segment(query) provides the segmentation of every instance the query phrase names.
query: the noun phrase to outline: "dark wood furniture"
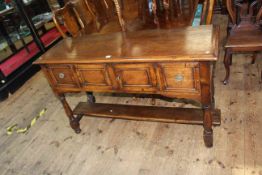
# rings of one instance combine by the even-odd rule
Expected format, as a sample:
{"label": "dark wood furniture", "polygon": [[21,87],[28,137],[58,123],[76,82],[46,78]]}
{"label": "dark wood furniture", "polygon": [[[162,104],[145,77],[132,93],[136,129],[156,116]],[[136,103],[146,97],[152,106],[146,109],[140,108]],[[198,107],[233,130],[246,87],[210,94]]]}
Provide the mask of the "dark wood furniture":
{"label": "dark wood furniture", "polygon": [[151,2],[146,0],[138,0],[139,8],[139,14],[140,18],[146,21],[148,17],[152,19],[153,16],[153,20],[157,27],[162,28],[169,28],[191,26],[193,22],[198,5],[198,4],[202,4],[201,20],[200,24],[211,24],[212,20],[213,12],[215,1],[216,0],[186,0],[182,1],[178,0],[152,0]]}
{"label": "dark wood furniture", "polygon": [[66,34],[65,33],[60,25],[60,21],[58,20],[62,20],[64,25],[69,33],[74,37],[75,37],[85,32],[84,30],[85,26],[78,12],[75,7],[75,4],[72,2],[67,2],[64,7],[53,11],[53,20],[58,30],[64,38],[66,38]]}
{"label": "dark wood furniture", "polygon": [[[242,52],[254,52],[252,63],[253,65],[255,62],[256,56],[258,52],[262,51],[262,29],[260,25],[260,22],[262,14],[261,0],[257,0],[251,1],[244,0],[240,2],[233,3],[232,0],[227,0],[227,7],[230,18],[233,25],[232,25],[225,47],[225,52],[224,63],[226,71],[226,75],[223,82],[224,84],[228,84],[230,73],[230,66],[232,63],[232,54]],[[261,80],[262,78],[262,72],[261,74]]]}
{"label": "dark wood furniture", "polygon": [[[219,110],[215,110],[214,104],[213,73],[213,63],[217,62],[218,54],[218,43],[219,33],[218,28],[211,26],[190,27],[173,30],[149,30],[126,33],[115,33],[111,34],[90,36],[86,35],[81,37],[73,38],[67,38],[62,41],[55,47],[51,49],[35,63],[40,65],[46,76],[54,92],[58,97],[62,103],[70,122],[71,127],[78,133],[80,132],[79,122],[83,115],[129,119],[171,122],[194,124],[203,124],[204,128],[204,137],[205,145],[209,147],[213,145],[213,137],[212,124],[220,124],[220,115]],[[202,104],[202,109],[186,109],[159,107],[132,106],[101,104],[95,103],[95,99],[91,92],[127,93],[138,94],[156,94],[172,98],[187,98],[195,100]],[[79,92],[81,91],[87,92],[89,99],[89,103],[79,103],[73,111],[68,104],[65,97],[65,93],[70,92]]]}
{"label": "dark wood furniture", "polygon": [[[107,3],[105,6],[106,1],[93,1],[95,2],[88,0],[78,0],[74,1],[70,1],[66,2],[65,6],[59,9],[57,9],[53,10],[53,19],[57,28],[61,34],[65,39],[66,35],[61,28],[60,21],[63,21],[64,25],[70,34],[74,37],[75,37],[80,34],[84,34],[91,33],[90,27],[89,22],[91,20],[93,24],[95,30],[98,32],[103,22],[102,23],[99,19],[100,12],[98,15],[99,10],[98,12],[96,8],[98,5],[98,8],[104,7],[105,12],[103,13],[107,13],[106,12]],[[125,26],[125,22],[122,16],[122,13],[118,0],[111,0],[114,4],[118,18],[120,26],[122,31],[126,30]]]}

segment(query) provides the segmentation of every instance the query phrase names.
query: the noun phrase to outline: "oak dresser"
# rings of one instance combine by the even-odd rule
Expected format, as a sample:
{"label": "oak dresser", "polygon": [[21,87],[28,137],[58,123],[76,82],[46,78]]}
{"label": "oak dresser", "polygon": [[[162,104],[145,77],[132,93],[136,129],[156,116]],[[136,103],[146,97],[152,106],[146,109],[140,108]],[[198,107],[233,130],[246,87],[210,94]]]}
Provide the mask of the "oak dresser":
{"label": "oak dresser", "polygon": [[[36,63],[40,65],[46,76],[54,92],[58,97],[61,102],[70,121],[70,125],[76,133],[81,133],[79,123],[83,115],[102,117],[155,121],[191,124],[202,124],[204,128],[204,134],[203,134],[205,145],[210,148],[213,144],[213,136],[212,125],[220,125],[220,111],[215,109],[214,102],[213,74],[214,64],[218,58],[218,53],[219,31],[218,27],[210,25],[204,25],[197,27],[191,27],[168,30],[147,30],[135,32],[117,33],[101,35],[95,35],[83,36],[76,38],[68,38],[63,40],[43,55]],[[202,107],[198,109],[194,108],[179,108],[148,106],[138,106],[95,103],[95,98],[93,92],[123,93],[140,94],[155,94],[171,98],[187,98],[200,102]],[[88,102],[80,102],[75,109],[71,109],[66,100],[65,93],[80,92],[86,92],[89,98]]]}

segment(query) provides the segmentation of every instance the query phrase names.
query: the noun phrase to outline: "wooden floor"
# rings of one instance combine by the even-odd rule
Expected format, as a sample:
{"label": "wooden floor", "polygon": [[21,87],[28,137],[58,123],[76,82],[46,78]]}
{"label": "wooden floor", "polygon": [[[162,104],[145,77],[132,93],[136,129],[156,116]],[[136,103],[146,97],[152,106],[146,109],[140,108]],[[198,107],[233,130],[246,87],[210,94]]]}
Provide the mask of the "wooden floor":
{"label": "wooden floor", "polygon": [[[262,84],[259,77],[262,66],[262,54],[254,65],[250,65],[251,55],[237,55],[233,57],[232,73],[229,85],[225,86],[222,82],[225,73],[222,60],[224,52],[221,46],[220,58],[216,66],[215,89],[216,106],[222,111],[222,126],[214,128],[214,148],[208,149],[204,146],[202,136],[203,126],[151,122],[120,120],[102,119],[86,117],[82,119],[81,124],[82,131],[81,135],[76,135],[69,126],[68,121],[61,105],[54,96],[41,71],[31,79],[19,90],[8,99],[0,104],[0,175],[59,175],[63,174],[74,175],[262,175],[262,114]],[[143,99],[96,94],[97,102],[106,103],[151,104],[151,100],[146,98]],[[8,136],[5,131],[7,127],[16,123],[21,127],[25,127],[44,107],[47,111],[26,134],[15,134]],[[69,93],[68,98],[71,105],[75,105],[80,101],[87,101],[84,94],[73,95]],[[166,106],[189,106],[187,104],[157,100],[155,105]],[[222,27],[222,45],[224,41],[225,28]],[[216,22],[226,23],[220,18]]]}

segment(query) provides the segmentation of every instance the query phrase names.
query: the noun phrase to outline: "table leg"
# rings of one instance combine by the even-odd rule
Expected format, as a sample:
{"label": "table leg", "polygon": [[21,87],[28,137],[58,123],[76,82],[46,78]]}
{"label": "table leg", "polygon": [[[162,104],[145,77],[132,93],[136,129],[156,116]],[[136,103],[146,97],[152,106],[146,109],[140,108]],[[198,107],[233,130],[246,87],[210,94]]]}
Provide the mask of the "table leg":
{"label": "table leg", "polygon": [[74,133],[78,133],[77,134],[81,132],[80,125],[79,123],[82,117],[82,115],[76,115],[78,116],[74,117],[72,110],[67,102],[64,94],[60,94],[58,95],[60,102],[61,102],[63,106],[67,116],[68,116],[71,128],[76,132]]}
{"label": "table leg", "polygon": [[212,123],[212,119],[211,106],[204,106],[204,129],[203,136],[204,142],[207,148],[208,147],[212,147],[213,145],[213,136]]}
{"label": "table leg", "polygon": [[203,134],[204,144],[205,142],[206,147],[212,147],[213,145],[213,135],[212,124],[213,120],[212,111],[214,111],[214,107],[212,104],[212,98],[214,91],[213,93],[212,86],[213,81],[212,78],[211,63],[207,62],[202,62],[204,63],[200,63],[200,70],[201,90],[201,101],[203,108],[203,125],[204,129]]}
{"label": "table leg", "polygon": [[228,84],[228,80],[230,75],[230,64],[232,57],[232,53],[227,49],[226,48],[224,60],[224,64],[226,71],[226,75],[223,82],[224,85]]}

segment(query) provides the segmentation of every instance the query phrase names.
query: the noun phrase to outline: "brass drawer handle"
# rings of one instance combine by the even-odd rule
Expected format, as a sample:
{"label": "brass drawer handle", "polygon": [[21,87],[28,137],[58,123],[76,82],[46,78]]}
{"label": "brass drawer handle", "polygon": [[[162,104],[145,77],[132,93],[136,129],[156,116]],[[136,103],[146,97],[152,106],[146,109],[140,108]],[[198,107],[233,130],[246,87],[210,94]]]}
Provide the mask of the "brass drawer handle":
{"label": "brass drawer handle", "polygon": [[179,82],[184,80],[184,76],[180,74],[176,74],[178,75],[175,75],[175,79],[178,83]]}
{"label": "brass drawer handle", "polygon": [[65,77],[64,73],[59,73],[58,75],[60,79],[63,79]]}

